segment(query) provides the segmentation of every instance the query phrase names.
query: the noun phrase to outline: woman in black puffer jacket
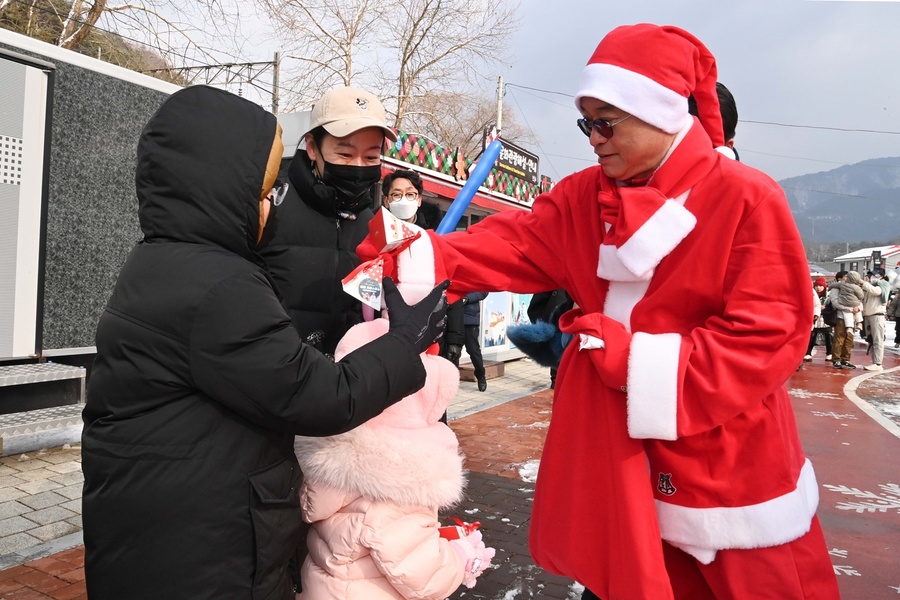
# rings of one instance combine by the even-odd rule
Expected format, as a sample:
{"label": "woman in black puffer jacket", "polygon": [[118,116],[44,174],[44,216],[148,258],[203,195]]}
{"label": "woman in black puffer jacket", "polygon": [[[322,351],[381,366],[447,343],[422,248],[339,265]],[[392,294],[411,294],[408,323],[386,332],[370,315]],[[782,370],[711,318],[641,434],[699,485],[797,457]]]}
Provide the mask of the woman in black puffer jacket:
{"label": "woman in black puffer jacket", "polygon": [[[221,90],[199,86],[183,89],[168,99],[145,127],[138,143],[136,180],[140,223],[144,236],[128,257],[97,328],[97,352],[83,415],[83,512],[87,590],[92,600],[250,598],[272,600],[294,599],[287,563],[301,543],[297,485],[300,474],[293,451],[293,435],[321,436],[342,433],[360,424],[424,385],[425,372],[418,354],[437,337],[441,315],[422,316],[445,304],[438,289],[418,305],[391,304],[391,332],[336,363],[302,343],[279,301],[255,249],[267,219],[281,151],[280,133],[275,117],[257,105]],[[396,297],[387,286],[386,302]],[[424,327],[425,335],[409,334]]]}

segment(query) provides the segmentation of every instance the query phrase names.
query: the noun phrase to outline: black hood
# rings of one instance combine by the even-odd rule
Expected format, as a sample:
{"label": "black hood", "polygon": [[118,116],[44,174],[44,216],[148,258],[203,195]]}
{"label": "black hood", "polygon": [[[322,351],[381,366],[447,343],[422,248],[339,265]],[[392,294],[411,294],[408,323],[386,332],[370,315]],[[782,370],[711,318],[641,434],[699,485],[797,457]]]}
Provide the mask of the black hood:
{"label": "black hood", "polygon": [[145,242],[178,241],[220,246],[248,258],[253,256],[259,224],[259,203],[266,167],[276,134],[276,118],[257,104],[221,90],[206,86],[192,86],[176,92],[160,108],[143,129],[137,149],[136,187],[139,206],[139,219]]}

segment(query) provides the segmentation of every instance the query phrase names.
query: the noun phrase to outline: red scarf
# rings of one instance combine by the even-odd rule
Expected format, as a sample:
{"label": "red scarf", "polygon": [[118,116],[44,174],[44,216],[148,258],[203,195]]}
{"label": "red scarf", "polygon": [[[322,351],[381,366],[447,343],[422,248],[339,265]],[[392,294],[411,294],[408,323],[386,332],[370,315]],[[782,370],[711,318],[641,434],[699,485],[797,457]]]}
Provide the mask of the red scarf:
{"label": "red scarf", "polygon": [[717,159],[717,155],[707,135],[695,118],[691,128],[672,153],[651,177],[647,185],[639,186],[621,186],[611,178],[601,176],[601,191],[597,194],[601,208],[600,219],[611,226],[604,239],[604,244],[620,247],[631,238],[650,217],[659,210],[666,201],[677,197],[691,188],[711,171]]}

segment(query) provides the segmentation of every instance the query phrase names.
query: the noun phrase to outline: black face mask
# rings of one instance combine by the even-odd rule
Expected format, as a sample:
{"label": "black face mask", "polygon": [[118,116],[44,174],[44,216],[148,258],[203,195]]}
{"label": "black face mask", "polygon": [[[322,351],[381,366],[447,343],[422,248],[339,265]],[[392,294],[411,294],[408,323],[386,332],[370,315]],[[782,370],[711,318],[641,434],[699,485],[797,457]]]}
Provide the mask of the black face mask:
{"label": "black face mask", "polygon": [[381,180],[381,165],[366,166],[344,165],[335,164],[324,161],[324,167],[321,182],[334,190],[339,209],[350,212],[356,212],[362,205],[371,202],[371,191],[374,185]]}

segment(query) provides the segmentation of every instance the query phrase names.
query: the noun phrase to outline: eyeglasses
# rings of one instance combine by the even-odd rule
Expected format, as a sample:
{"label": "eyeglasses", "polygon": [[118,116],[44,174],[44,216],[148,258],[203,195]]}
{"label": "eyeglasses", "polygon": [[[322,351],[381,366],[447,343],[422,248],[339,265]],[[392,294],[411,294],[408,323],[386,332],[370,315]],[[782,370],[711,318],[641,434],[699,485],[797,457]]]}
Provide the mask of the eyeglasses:
{"label": "eyeglasses", "polygon": [[588,138],[591,134],[592,130],[596,130],[601,136],[608,139],[613,137],[614,132],[613,128],[625,120],[633,116],[629,114],[612,122],[608,120],[604,119],[589,120],[585,118],[581,118],[576,121],[579,128]]}
{"label": "eyeglasses", "polygon": [[276,181],[268,197],[273,206],[277,207],[282,203],[285,198],[289,188],[289,183],[276,180]]}
{"label": "eyeglasses", "polygon": [[397,192],[393,192],[389,194],[389,198],[393,201],[396,201],[405,198],[413,201],[419,199],[419,193],[415,191],[410,191],[405,193]]}

